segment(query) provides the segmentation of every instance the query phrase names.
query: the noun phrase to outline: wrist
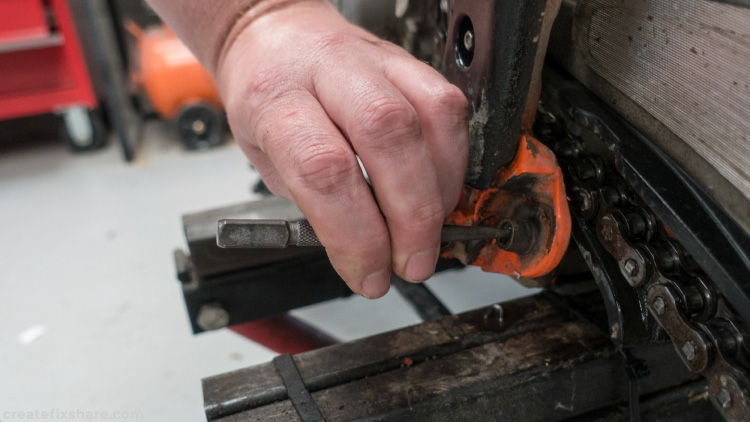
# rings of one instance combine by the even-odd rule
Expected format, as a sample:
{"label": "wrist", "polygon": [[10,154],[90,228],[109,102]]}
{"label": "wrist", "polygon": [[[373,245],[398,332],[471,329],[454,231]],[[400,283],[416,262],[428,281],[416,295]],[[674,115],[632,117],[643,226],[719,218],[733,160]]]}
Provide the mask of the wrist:
{"label": "wrist", "polygon": [[218,73],[230,51],[236,44],[245,44],[257,41],[261,43],[267,32],[282,32],[284,27],[296,25],[288,18],[307,13],[320,13],[338,15],[338,13],[327,0],[263,0],[259,1],[251,1],[251,5],[239,11],[235,16],[240,15],[226,30],[212,56],[211,65],[212,72]]}

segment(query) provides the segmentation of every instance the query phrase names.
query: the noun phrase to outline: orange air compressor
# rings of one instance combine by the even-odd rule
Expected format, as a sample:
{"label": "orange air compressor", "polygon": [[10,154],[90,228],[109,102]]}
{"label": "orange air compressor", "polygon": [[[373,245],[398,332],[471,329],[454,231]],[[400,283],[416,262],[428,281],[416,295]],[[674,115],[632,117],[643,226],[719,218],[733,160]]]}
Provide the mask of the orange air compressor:
{"label": "orange air compressor", "polygon": [[127,29],[135,38],[137,45],[133,73],[133,81],[146,96],[160,117],[175,121],[179,138],[188,149],[204,149],[219,145],[224,140],[225,118],[224,109],[220,99],[217,87],[210,73],[203,67],[192,53],[168,27],[160,26],[142,29],[132,22],[127,22]]}

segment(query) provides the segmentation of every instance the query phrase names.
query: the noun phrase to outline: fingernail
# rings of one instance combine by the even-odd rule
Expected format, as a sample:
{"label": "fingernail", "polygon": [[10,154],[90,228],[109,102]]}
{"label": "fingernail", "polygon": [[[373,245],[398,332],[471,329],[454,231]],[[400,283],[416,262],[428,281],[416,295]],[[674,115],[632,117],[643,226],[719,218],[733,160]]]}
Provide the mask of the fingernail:
{"label": "fingernail", "polygon": [[409,281],[418,282],[425,281],[434,273],[436,265],[439,250],[435,248],[416,253],[408,258],[405,270],[406,276]]}
{"label": "fingernail", "polygon": [[388,291],[390,287],[390,282],[391,270],[387,269],[382,269],[367,276],[362,283],[361,288],[361,295],[369,299],[379,298],[385,295]]}

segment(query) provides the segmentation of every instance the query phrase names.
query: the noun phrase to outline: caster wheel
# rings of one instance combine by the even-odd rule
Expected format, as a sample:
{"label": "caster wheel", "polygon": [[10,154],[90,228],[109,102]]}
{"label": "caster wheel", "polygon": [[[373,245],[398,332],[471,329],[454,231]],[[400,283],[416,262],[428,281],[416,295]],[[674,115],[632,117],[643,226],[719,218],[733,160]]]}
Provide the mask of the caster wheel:
{"label": "caster wheel", "polygon": [[181,141],[186,148],[191,150],[206,149],[220,145],[224,139],[224,116],[217,108],[205,103],[199,103],[186,106],[181,109],[177,118],[177,125],[178,135]]}
{"label": "caster wheel", "polygon": [[74,152],[84,152],[99,149],[106,145],[107,141],[107,131],[101,117],[97,112],[81,107],[72,107],[65,110],[62,115],[62,119],[60,125],[60,137],[70,150]]}

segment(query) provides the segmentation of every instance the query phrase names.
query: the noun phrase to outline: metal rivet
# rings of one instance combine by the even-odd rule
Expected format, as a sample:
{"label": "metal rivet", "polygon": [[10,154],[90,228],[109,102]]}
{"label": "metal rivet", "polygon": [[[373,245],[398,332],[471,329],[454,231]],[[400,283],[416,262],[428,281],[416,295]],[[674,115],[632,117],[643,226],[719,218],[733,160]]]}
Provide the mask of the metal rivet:
{"label": "metal rivet", "polygon": [[717,394],[716,399],[723,409],[727,409],[731,407],[732,405],[732,401],[731,396],[727,390],[723,389]]}
{"label": "metal rivet", "polygon": [[655,311],[658,315],[663,315],[665,311],[665,304],[666,306],[664,299],[660,297],[656,297],[652,303],[652,306]]}
{"label": "metal rivet", "polygon": [[691,361],[695,360],[696,356],[695,351],[695,346],[692,341],[687,341],[689,342],[684,343],[682,347],[682,351],[685,357],[688,361]]}
{"label": "metal rivet", "polygon": [[638,273],[638,268],[639,270],[638,263],[632,258],[628,258],[625,262],[623,266],[624,269],[629,276],[633,277],[637,275]]}

